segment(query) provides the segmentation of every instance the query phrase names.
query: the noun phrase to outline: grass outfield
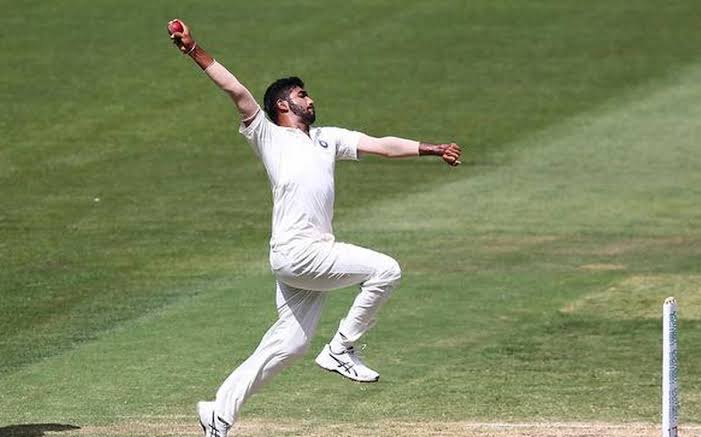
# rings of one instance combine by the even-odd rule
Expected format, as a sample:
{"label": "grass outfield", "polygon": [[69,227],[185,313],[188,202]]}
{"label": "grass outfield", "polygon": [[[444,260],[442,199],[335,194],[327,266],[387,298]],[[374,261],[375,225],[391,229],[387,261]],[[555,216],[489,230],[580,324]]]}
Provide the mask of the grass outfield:
{"label": "grass outfield", "polygon": [[[680,306],[681,423],[688,426],[701,420],[701,249],[701,156],[698,152],[701,112],[701,39],[697,1],[678,0],[662,7],[656,1],[422,2],[349,1],[329,7],[319,2],[238,3],[94,2],[76,0],[60,6],[50,2],[5,3],[1,24],[7,45],[0,82],[5,100],[0,117],[3,139],[0,160],[0,436],[49,431],[48,423],[72,425],[83,435],[196,435],[192,410],[197,399],[210,398],[229,371],[248,356],[275,317],[273,279],[266,264],[271,202],[265,172],[236,130],[235,112],[226,98],[169,43],[163,26],[174,15],[188,21],[200,43],[231,69],[260,98],[267,84],[283,74],[300,74],[315,100],[321,124],[340,125],[378,135],[390,134],[436,141],[457,140],[467,151],[465,165],[455,170],[430,159],[388,160],[372,159],[337,166],[336,237],[394,255],[404,267],[404,281],[365,340],[367,362],[383,374],[380,384],[356,385],[316,369],[311,355],[278,377],[245,405],[240,422],[244,434],[388,434],[397,431],[462,435],[657,435],[653,424],[660,420],[661,306],[665,296],[676,295]],[[312,349],[322,347],[355,295],[347,289],[330,298]],[[525,422],[522,428],[495,425]]]}

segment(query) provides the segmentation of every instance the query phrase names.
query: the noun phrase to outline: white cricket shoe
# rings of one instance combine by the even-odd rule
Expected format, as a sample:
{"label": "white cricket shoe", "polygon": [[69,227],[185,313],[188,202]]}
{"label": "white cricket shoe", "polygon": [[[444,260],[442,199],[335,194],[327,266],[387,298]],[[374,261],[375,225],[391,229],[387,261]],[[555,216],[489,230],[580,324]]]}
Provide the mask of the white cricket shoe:
{"label": "white cricket shoe", "polygon": [[360,382],[375,382],[379,380],[379,374],[365,365],[358,356],[353,347],[348,348],[340,353],[334,353],[331,349],[329,344],[326,344],[320,354],[316,357],[315,361],[320,367],[329,371],[336,372],[352,380]]}
{"label": "white cricket shoe", "polygon": [[232,425],[228,423],[216,415],[214,407],[216,403],[209,401],[202,401],[197,403],[197,410],[199,418],[199,422],[202,427],[204,433],[204,437],[227,437],[228,432]]}

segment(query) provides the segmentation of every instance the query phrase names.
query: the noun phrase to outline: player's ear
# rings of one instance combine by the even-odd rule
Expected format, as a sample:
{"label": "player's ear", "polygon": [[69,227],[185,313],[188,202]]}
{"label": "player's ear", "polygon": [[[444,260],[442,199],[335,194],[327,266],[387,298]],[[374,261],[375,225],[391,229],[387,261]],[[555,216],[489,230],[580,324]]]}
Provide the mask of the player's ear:
{"label": "player's ear", "polygon": [[276,102],[276,107],[278,111],[278,113],[286,113],[290,111],[289,103],[286,100],[282,99],[278,99]]}

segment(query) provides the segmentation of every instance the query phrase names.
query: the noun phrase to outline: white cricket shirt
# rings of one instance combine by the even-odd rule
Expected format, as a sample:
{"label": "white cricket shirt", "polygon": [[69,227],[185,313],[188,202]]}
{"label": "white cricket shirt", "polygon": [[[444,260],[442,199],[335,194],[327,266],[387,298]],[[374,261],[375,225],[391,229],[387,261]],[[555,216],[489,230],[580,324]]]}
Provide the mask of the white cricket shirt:
{"label": "white cricket shirt", "polygon": [[290,243],[304,243],[304,240],[327,240],[333,238],[332,220],[335,194],[334,185],[335,160],[358,160],[357,147],[361,133],[340,128],[332,127],[310,128],[309,136],[299,129],[278,126],[266,118],[263,110],[259,109],[251,124],[247,127],[242,124],[239,131],[246,138],[262,161],[269,179],[273,196],[272,233],[270,244],[272,248]]}

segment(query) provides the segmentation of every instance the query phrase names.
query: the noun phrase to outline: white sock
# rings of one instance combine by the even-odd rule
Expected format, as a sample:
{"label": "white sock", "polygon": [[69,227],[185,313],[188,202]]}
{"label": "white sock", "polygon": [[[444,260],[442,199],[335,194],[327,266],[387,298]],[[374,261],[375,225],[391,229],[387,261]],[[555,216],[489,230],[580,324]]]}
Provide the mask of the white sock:
{"label": "white sock", "polygon": [[353,343],[347,340],[347,339],[339,330],[335,335],[329,344],[332,353],[341,353],[353,346]]}

